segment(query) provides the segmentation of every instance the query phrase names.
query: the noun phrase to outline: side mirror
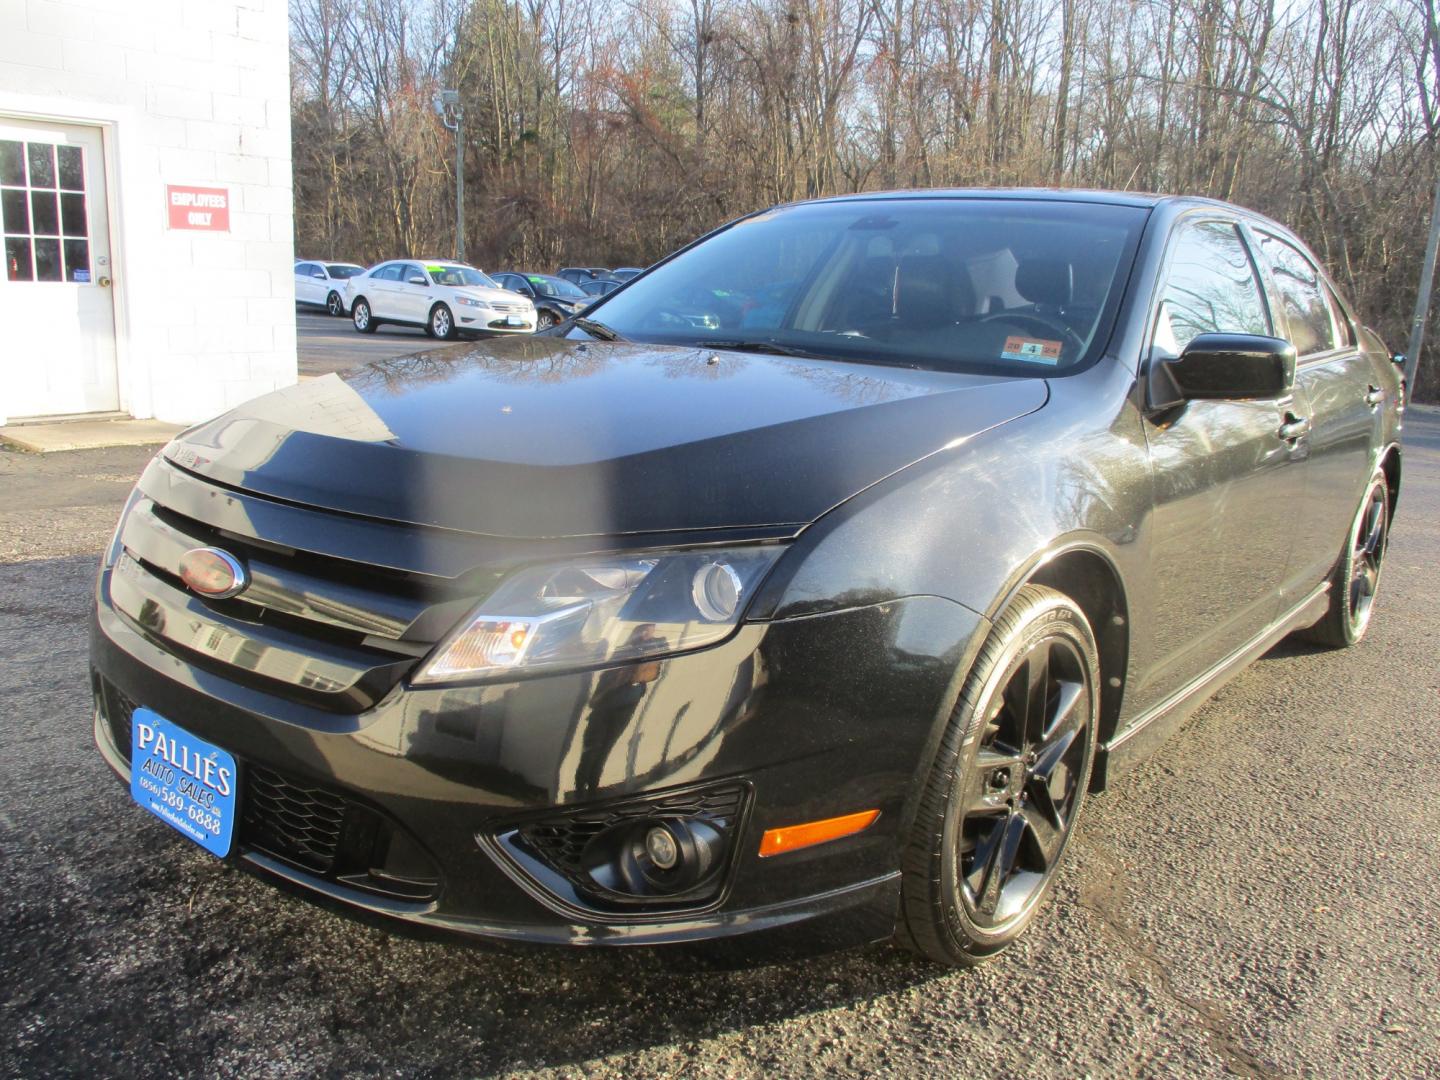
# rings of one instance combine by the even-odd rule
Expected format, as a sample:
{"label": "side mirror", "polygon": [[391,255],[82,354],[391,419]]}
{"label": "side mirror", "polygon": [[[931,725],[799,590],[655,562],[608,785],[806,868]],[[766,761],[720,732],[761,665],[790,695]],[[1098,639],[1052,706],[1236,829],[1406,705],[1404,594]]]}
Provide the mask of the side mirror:
{"label": "side mirror", "polygon": [[1294,345],[1282,339],[1259,335],[1208,333],[1194,337],[1178,357],[1152,356],[1148,380],[1149,400],[1152,408],[1167,408],[1191,400],[1254,400],[1277,399],[1287,395],[1293,390],[1296,359]]}
{"label": "side mirror", "polygon": [[425,286],[429,284],[426,278],[422,275],[412,275],[407,278],[407,283],[412,285]]}

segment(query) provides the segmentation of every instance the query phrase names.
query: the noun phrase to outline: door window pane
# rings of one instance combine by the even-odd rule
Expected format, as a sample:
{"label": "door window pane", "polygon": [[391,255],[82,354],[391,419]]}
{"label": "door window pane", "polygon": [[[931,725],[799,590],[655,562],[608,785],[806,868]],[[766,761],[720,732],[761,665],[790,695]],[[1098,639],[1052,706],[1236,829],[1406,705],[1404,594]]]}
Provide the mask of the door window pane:
{"label": "door window pane", "polygon": [[0,180],[10,186],[0,189],[0,222],[5,234],[5,272],[8,280],[19,281],[90,283],[91,277],[88,212],[84,187],[84,152],[82,147],[0,140]]}
{"label": "door window pane", "polygon": [[1337,335],[1336,344],[1338,348],[1346,348],[1354,346],[1356,342],[1351,325],[1343,307],[1332,289],[1327,286],[1325,291],[1332,310]]}
{"label": "door window pane", "polygon": [[0,140],[0,184],[23,186],[25,182],[25,171],[21,141]]}
{"label": "door window pane", "polygon": [[1168,271],[1155,338],[1156,346],[1177,356],[1194,337],[1202,333],[1223,332],[1265,335],[1271,332],[1265,305],[1250,259],[1233,224],[1223,222],[1206,222],[1182,225]]}
{"label": "door window pane", "polygon": [[35,280],[43,282],[58,282],[64,280],[61,262],[60,240],[38,237],[34,240]]}
{"label": "door window pane", "polygon": [[59,219],[56,194],[52,191],[32,191],[31,196],[32,224],[32,232],[37,235],[58,235],[60,231],[59,226]]}
{"label": "door window pane", "polygon": [[61,145],[57,147],[59,182],[60,188],[71,191],[84,191],[83,149],[77,146]]}
{"label": "door window pane", "polygon": [[30,234],[30,222],[28,204],[25,191],[20,189],[2,189],[0,193],[0,218],[3,218],[3,231],[8,234]]}
{"label": "door window pane", "polygon": [[1334,330],[1319,274],[1309,259],[1289,243],[1267,233],[1259,233],[1261,253],[1268,263],[1288,325],[1290,338],[1300,356],[1323,352],[1335,348]]}
{"label": "door window pane", "polygon": [[31,257],[31,240],[27,237],[5,237],[5,263],[7,280],[28,282],[33,280],[33,271]]}
{"label": "door window pane", "polygon": [[65,281],[87,283],[91,280],[88,241],[83,239],[64,239],[63,244],[65,267]]}
{"label": "door window pane", "polygon": [[86,216],[85,195],[77,193],[64,193],[60,197],[63,236],[84,237],[88,235]]}
{"label": "door window pane", "polygon": [[48,188],[53,189],[56,185],[56,180],[53,144],[37,143],[27,143],[29,166],[29,183],[32,188]]}

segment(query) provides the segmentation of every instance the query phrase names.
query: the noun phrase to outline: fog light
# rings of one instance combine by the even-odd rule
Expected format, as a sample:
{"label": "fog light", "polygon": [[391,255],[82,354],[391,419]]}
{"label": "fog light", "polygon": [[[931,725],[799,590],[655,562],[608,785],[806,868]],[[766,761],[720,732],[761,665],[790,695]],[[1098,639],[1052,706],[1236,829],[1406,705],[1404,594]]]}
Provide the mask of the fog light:
{"label": "fog light", "polygon": [[662,870],[671,870],[678,860],[679,852],[674,839],[668,830],[658,826],[650,829],[646,837],[646,850],[655,866]]}

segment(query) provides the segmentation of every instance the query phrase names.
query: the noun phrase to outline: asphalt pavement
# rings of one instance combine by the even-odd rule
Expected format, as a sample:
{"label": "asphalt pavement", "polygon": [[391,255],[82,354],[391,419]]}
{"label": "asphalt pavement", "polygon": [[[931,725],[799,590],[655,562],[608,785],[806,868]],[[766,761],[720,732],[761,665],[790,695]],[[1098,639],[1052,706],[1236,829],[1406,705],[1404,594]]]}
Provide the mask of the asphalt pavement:
{"label": "asphalt pavement", "polygon": [[1223,691],[1151,760],[1090,802],[1052,901],[1026,940],[994,963],[973,972],[944,972],[885,946],[741,972],[681,970],[648,952],[490,952],[461,944],[416,942],[331,914],[222,864],[130,803],[91,745],[84,630],[95,561],[145,453],[128,449],[32,457],[0,451],[0,1004],[0,1076],[816,1076],[820,1075],[1434,1077],[1440,1038],[1440,662],[1440,411],[1409,415],[1404,486],[1374,626],[1362,645],[1339,654],[1283,643]]}

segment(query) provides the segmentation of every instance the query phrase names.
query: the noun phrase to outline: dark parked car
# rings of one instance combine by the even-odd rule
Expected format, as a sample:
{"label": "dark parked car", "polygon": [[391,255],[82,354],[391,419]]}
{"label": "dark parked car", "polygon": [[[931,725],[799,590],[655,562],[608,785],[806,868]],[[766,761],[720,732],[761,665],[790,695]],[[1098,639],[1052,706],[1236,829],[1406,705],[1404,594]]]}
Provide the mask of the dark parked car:
{"label": "dark parked car", "polygon": [[1291,631],[1330,647],[1358,642],[1370,621],[1400,481],[1401,374],[1294,233],[1222,202],[1100,193],[923,192],[843,198],[776,208],[717,230],[596,305],[589,318],[545,334],[391,360],[260,398],[179,436],[145,470],[102,563],[92,637],[96,742],[137,801],[219,856],[350,908],[497,941],[602,945],[715,942],[801,950],[894,937],[941,963],[975,963],[1015,940],[1044,900],[1086,797],[1253,659]]}
{"label": "dark parked car", "polygon": [[528,297],[533,301],[536,310],[537,330],[546,330],[580,312],[590,303],[589,297],[578,286],[563,278],[557,276],[512,272],[505,272],[492,275],[501,287]]}
{"label": "dark parked car", "polygon": [[630,280],[644,272],[644,268],[628,267],[621,267],[610,272],[610,276],[623,283]]}
{"label": "dark parked car", "polygon": [[619,287],[624,283],[613,279],[594,279],[579,285],[582,291],[593,300],[607,295]]}
{"label": "dark parked car", "polygon": [[610,273],[609,269],[598,267],[585,268],[577,267],[567,267],[558,271],[556,276],[568,281],[577,286],[582,287],[587,283],[592,281],[610,279]]}

